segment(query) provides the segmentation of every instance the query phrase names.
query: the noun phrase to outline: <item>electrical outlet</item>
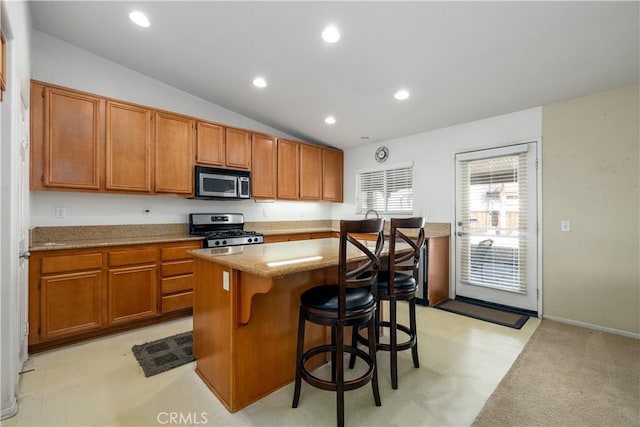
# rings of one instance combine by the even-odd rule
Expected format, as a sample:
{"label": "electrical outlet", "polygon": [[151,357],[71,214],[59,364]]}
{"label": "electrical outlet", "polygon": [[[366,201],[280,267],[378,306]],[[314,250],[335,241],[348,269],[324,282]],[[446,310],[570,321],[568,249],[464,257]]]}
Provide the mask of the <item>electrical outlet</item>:
{"label": "electrical outlet", "polygon": [[564,232],[570,232],[571,230],[571,225],[569,220],[565,220],[561,221],[561,231]]}
{"label": "electrical outlet", "polygon": [[151,217],[151,210],[149,208],[145,208],[143,211],[143,215],[146,217]]}
{"label": "electrical outlet", "polygon": [[230,287],[229,279],[230,281],[229,272],[227,271],[223,271],[223,290],[228,291],[229,291],[229,285]]}
{"label": "electrical outlet", "polygon": [[55,217],[58,218],[64,218],[66,215],[66,208],[62,207],[56,207],[55,210]]}

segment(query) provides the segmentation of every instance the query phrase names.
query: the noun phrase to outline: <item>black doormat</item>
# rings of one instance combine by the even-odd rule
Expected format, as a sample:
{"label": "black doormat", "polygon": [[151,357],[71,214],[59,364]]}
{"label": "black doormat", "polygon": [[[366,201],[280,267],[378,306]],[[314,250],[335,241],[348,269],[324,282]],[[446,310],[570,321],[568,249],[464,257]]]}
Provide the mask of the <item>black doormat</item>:
{"label": "black doormat", "polygon": [[479,305],[469,303],[455,300],[447,300],[434,306],[443,310],[473,318],[517,329],[521,329],[528,319],[529,316],[514,313],[490,308]]}
{"label": "black doormat", "polygon": [[140,345],[133,345],[132,350],[144,372],[146,378],[193,361],[195,358],[193,355],[193,336],[192,331],[179,334]]}

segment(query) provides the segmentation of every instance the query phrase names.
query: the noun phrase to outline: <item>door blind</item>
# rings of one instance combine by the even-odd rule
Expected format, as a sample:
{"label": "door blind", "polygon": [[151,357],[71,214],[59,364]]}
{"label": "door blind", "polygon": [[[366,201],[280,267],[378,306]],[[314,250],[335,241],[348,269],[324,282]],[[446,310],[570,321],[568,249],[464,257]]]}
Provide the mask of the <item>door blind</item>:
{"label": "door blind", "polygon": [[527,218],[527,172],[526,151],[499,157],[485,158],[460,161],[457,179],[458,190],[462,196],[458,222],[459,227],[461,271],[460,280],[468,284],[489,287],[518,293],[526,294],[527,262]]}

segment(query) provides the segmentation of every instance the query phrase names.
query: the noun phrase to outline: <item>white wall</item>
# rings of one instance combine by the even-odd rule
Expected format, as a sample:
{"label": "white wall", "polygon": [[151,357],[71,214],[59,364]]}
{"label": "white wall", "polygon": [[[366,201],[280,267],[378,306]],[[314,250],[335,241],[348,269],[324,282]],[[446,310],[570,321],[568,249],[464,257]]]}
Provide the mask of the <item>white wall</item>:
{"label": "white wall", "polygon": [[375,167],[379,165],[374,158],[375,149],[382,145],[389,147],[390,155],[384,165],[414,161],[414,214],[425,217],[428,222],[454,222],[453,204],[454,190],[453,184],[454,162],[454,153],[518,142],[539,140],[541,133],[541,107],[531,109],[395,139],[378,143],[369,144],[345,151],[344,192],[344,205],[334,207],[333,218],[357,218],[362,216],[355,215],[355,176],[357,170]]}
{"label": "white wall", "polygon": [[[33,79],[157,108],[180,113],[225,124],[263,132],[276,136],[292,138],[291,136],[179,90],[101,57],[40,32],[32,31],[32,75]],[[307,219],[330,219],[332,203],[288,202],[258,203],[251,201],[234,202],[189,200],[175,196],[145,196],[58,192],[31,192],[31,226],[53,226],[151,223],[187,223],[189,212],[243,212],[247,221],[269,221]],[[66,207],[66,217],[55,218],[55,207]],[[144,217],[142,211],[149,207],[152,212],[152,217]]]}
{"label": "white wall", "polygon": [[30,19],[26,2],[10,1],[1,3],[2,27],[7,43],[7,90],[4,98],[0,105],[0,174],[1,178],[0,207],[2,218],[0,225],[0,326],[1,371],[0,380],[1,407],[0,418],[13,416],[17,410],[16,395],[18,380],[18,374],[26,357],[26,344],[21,314],[26,311],[26,283],[22,283],[17,255],[19,251],[20,219],[16,217],[19,212],[15,210],[16,201],[20,199],[21,190],[20,171],[20,130],[21,90],[22,82],[30,77],[30,48],[29,37]]}
{"label": "white wall", "polygon": [[[639,149],[640,145],[640,87],[634,85],[598,93],[549,105],[543,107],[543,132],[545,147],[543,158],[544,246],[544,296],[545,316],[559,320],[569,320],[578,324],[597,325],[606,330],[624,331],[635,337],[640,337],[640,181]],[[561,232],[559,223],[563,220],[571,220],[571,232]]]}

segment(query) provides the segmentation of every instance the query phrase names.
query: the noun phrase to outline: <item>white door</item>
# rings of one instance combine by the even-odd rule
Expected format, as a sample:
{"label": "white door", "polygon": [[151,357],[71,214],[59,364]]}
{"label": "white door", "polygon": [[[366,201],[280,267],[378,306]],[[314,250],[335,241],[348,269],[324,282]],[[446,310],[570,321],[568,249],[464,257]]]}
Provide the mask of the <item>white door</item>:
{"label": "white door", "polygon": [[537,250],[537,148],[534,142],[505,147],[455,154],[456,182],[455,295],[538,312]]}

